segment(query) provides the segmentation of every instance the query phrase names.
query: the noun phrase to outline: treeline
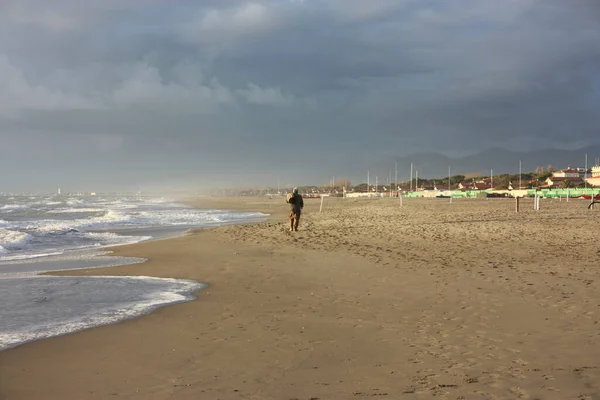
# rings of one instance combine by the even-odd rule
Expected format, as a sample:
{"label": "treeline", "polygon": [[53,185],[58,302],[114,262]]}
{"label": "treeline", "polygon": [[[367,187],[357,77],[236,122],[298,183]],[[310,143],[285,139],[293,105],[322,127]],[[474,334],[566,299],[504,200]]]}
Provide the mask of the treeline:
{"label": "treeline", "polygon": [[[521,174],[503,174],[491,176],[487,175],[467,175],[457,174],[449,177],[427,178],[413,178],[412,185],[410,180],[401,181],[397,184],[403,188],[412,186],[414,188],[431,188],[435,187],[442,189],[450,187],[455,188],[459,183],[486,182],[492,184],[495,189],[503,190],[508,188],[511,183],[514,186],[519,183],[519,178],[523,186],[532,187],[536,187],[544,184],[545,180],[552,175],[552,171],[549,172],[545,170],[537,172],[524,172]],[[367,190],[367,183],[361,183],[353,187],[354,190],[363,191]],[[390,185],[378,185],[380,189]],[[372,183],[370,188],[375,188]]]}
{"label": "treeline", "polygon": [[[469,174],[457,174],[449,177],[427,178],[413,178],[412,185],[410,180],[401,181],[397,184],[404,189],[411,187],[414,189],[419,188],[425,188],[429,189],[435,187],[442,190],[449,187],[455,189],[461,182],[463,185],[481,182],[492,184],[494,189],[507,190],[511,184],[514,189],[520,182],[523,187],[530,188],[542,186],[547,178],[551,176],[554,171],[552,165],[545,167],[537,167],[535,172],[524,172],[520,174],[501,174],[492,176],[475,173]],[[349,191],[362,191],[375,190],[375,182],[364,182],[354,185],[347,179],[333,179],[324,185],[307,185],[298,187],[303,194],[316,194],[323,193],[340,194],[345,189]],[[223,189],[213,192],[212,195],[239,196],[277,195],[277,189],[270,187],[252,188]],[[376,190],[380,191],[389,190],[394,190],[395,182],[378,183]],[[280,195],[292,191],[287,187],[279,190]],[[570,183],[566,180],[563,187],[569,187]]]}

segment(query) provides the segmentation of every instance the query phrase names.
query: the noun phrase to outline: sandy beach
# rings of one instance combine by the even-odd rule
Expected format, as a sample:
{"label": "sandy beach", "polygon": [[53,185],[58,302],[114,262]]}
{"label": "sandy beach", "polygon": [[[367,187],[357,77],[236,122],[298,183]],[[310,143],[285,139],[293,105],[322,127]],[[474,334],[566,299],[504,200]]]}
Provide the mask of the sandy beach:
{"label": "sandy beach", "polygon": [[148,258],[149,262],[121,267],[66,272],[70,275],[136,275],[192,279],[209,284],[195,301],[164,307],[147,316],[27,344],[0,353],[0,399],[280,399],[284,400],[389,398],[394,399],[600,399],[600,208],[587,211],[587,201],[542,200],[542,211],[533,211],[533,200],[523,200],[521,213],[514,213],[514,200],[499,199],[479,200],[407,199],[401,208],[397,199],[361,200],[325,198],[323,213],[319,213],[319,200],[307,200],[299,233],[288,232],[287,209],[282,198],[194,199],[195,207],[261,211],[272,215],[267,222],[197,230],[182,237],[115,248],[116,255]]}

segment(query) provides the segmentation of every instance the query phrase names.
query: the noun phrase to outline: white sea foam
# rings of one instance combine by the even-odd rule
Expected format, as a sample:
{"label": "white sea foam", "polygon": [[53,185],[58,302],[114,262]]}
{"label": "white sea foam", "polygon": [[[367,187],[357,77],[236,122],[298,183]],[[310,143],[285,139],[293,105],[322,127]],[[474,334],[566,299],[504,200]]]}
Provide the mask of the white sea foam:
{"label": "white sea foam", "polygon": [[[126,230],[132,236],[136,229],[146,229],[180,227],[205,227],[240,221],[246,221],[264,217],[264,215],[256,213],[236,213],[219,210],[204,210],[190,209],[167,198],[144,198],[140,197],[114,198],[105,196],[101,198],[72,197],[65,201],[58,201],[54,198],[15,199],[15,204],[6,205],[1,207],[11,207],[1,211],[9,214],[0,221],[0,229],[15,231],[27,234],[25,241],[13,246],[5,246],[0,239],[0,261],[15,260],[31,257],[39,257],[44,254],[53,254],[85,248],[93,248],[132,243],[148,239],[147,234],[142,237],[102,234],[96,236],[89,234],[96,231],[110,232]],[[12,242],[16,239],[12,237],[5,242]]]}
{"label": "white sea foam", "polygon": [[[0,262],[31,259],[51,256],[64,254],[65,251],[72,251],[90,249],[94,249],[132,244],[144,241],[151,240],[153,236],[142,236],[122,235],[110,232],[73,232],[69,235],[75,236],[71,245],[62,249],[54,248],[49,248],[40,252],[36,251],[36,245],[28,242],[34,237],[25,233],[26,237],[12,238],[15,240],[2,244],[0,238]],[[20,250],[25,252],[15,254],[15,250]]]}
{"label": "white sea foam", "polygon": [[84,203],[84,200],[76,198],[71,198],[66,201],[66,203],[67,205],[72,206]]}
{"label": "white sea foam", "polygon": [[104,209],[100,208],[58,208],[60,209],[56,209],[45,211],[48,213],[53,214],[74,213],[88,213],[101,212],[105,211]]}
{"label": "white sea foam", "polygon": [[28,277],[42,273],[52,271],[61,271],[83,269],[89,269],[107,267],[111,267],[141,263],[147,261],[146,259],[134,257],[122,257],[111,255],[112,252],[100,249],[95,249],[91,252],[90,249],[81,249],[63,253],[46,255],[44,259],[28,258],[18,259],[7,262],[0,262],[0,285],[2,280],[7,278]]}
{"label": "white sea foam", "polygon": [[101,198],[72,197],[67,200],[51,197],[15,197],[9,200],[11,204],[0,204],[0,268],[0,349],[17,345],[27,341],[54,336],[112,322],[146,313],[162,305],[189,299],[189,293],[202,287],[197,283],[153,278],[116,278],[110,279],[85,277],[53,278],[32,275],[38,272],[63,269],[94,268],[140,262],[144,259],[126,259],[104,255],[96,258],[98,248],[133,243],[150,239],[152,234],[161,237],[184,231],[188,227],[204,227],[239,221],[241,222],[266,217],[257,213],[236,213],[220,210],[202,210],[190,209],[169,199],[140,197],[116,198],[105,196]]}
{"label": "white sea foam", "polygon": [[[15,261],[35,259],[40,258],[59,255],[64,254],[62,253],[64,252],[60,251],[59,252],[39,253],[31,254],[27,254],[7,256],[1,256],[0,258],[0,262],[3,261]],[[2,254],[2,250],[0,248],[0,254]],[[1,275],[0,278],[2,277]]]}
{"label": "white sea foam", "polygon": [[0,210],[10,211],[8,210],[17,210],[26,209],[30,208],[30,205],[26,204],[7,204],[2,206],[1,205]]}
{"label": "white sea foam", "polygon": [[43,277],[0,279],[0,294],[8,300],[0,310],[0,319],[4,322],[0,334],[0,350],[15,346],[30,341],[69,333],[96,326],[109,324],[148,313],[158,307],[193,299],[192,293],[206,286],[195,281],[146,277],[99,277]]}
{"label": "white sea foam", "polygon": [[134,244],[142,241],[146,241],[152,239],[152,236],[138,236],[120,235],[115,233],[109,232],[92,232],[88,233],[85,233],[84,236],[91,239],[96,241],[94,245],[96,247],[109,247],[119,245]]}
{"label": "white sea foam", "polygon": [[32,239],[32,236],[28,233],[5,229],[0,229],[0,253],[5,253],[11,250],[20,249],[26,246],[28,242]]}
{"label": "white sea foam", "polygon": [[[240,220],[248,220],[265,217],[263,214],[253,213],[218,213],[195,210],[164,210],[129,212],[121,210],[109,210],[102,215],[89,218],[70,220],[46,220],[29,222],[25,227],[29,229],[34,229],[41,232],[66,232],[74,230],[98,230],[128,228],[146,228],[154,226],[204,225],[209,225]],[[98,209],[93,212],[100,212]]]}

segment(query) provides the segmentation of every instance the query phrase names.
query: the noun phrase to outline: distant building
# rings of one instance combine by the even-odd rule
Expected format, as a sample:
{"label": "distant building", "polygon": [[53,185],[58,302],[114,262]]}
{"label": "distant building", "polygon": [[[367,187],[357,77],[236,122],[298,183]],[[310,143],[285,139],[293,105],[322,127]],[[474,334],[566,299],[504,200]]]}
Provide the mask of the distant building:
{"label": "distant building", "polygon": [[481,181],[476,182],[472,181],[473,182],[463,182],[459,183],[458,188],[460,190],[486,190],[491,189],[491,185],[492,184]]}
{"label": "distant building", "polygon": [[552,176],[552,177],[547,178],[545,182],[548,187],[577,187],[581,186],[584,182],[582,178],[578,176],[574,177],[570,176],[566,177],[556,177]]}
{"label": "distant building", "polygon": [[567,168],[562,170],[553,172],[552,177],[555,178],[581,178],[580,172],[576,169],[571,168]]}
{"label": "distant building", "polygon": [[591,186],[596,187],[600,187],[600,165],[597,165],[591,168],[591,177],[586,178],[586,182]]}
{"label": "distant building", "polygon": [[345,197],[350,198],[365,198],[363,197],[371,198],[375,198],[384,197],[385,193],[371,192],[349,192],[345,194]]}
{"label": "distant building", "polygon": [[558,171],[553,172],[552,177],[557,178],[579,178],[584,179],[590,176],[591,170],[584,168],[569,168],[571,167]]}

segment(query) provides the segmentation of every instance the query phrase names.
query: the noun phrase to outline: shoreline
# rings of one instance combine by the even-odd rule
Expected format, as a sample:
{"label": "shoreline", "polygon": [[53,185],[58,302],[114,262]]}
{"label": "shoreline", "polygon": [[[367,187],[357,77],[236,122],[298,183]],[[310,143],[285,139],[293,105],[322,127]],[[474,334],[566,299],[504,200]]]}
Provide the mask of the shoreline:
{"label": "shoreline", "polygon": [[[156,228],[129,229],[92,231],[116,233],[140,238],[132,242],[62,253],[56,257],[44,260],[33,258],[25,261],[43,266],[52,263],[76,264],[79,262],[71,259],[75,253],[84,258],[80,266],[67,267],[59,269],[39,270],[30,272],[28,276],[16,273],[6,275],[5,279],[23,279],[51,277],[62,277],[66,278],[80,276],[76,271],[84,271],[86,277],[93,278],[114,278],[149,279],[164,280],[166,286],[171,280],[181,284],[194,282],[199,288],[195,289],[160,292],[156,293],[163,297],[168,293],[174,296],[184,296],[181,300],[162,301],[156,300],[140,300],[129,308],[135,309],[144,308],[136,312],[126,311],[124,316],[110,318],[108,322],[81,322],[83,315],[75,317],[69,324],[74,326],[64,333],[50,333],[46,336],[35,337],[39,334],[34,332],[22,333],[35,338],[27,339],[20,342],[12,343],[0,348],[0,352],[15,348],[30,342],[49,339],[55,337],[73,334],[85,330],[119,323],[126,320],[142,317],[151,313],[162,307],[196,300],[199,292],[206,289],[209,285],[205,282],[180,279],[169,277],[160,277],[129,275],[123,276],[107,275],[97,271],[107,268],[117,268],[130,265],[143,264],[149,260],[145,258],[123,256],[114,254],[116,249],[126,246],[133,246],[146,242],[157,242],[179,238],[191,234],[196,230],[211,229],[226,226],[259,223],[268,219],[270,215],[264,215],[246,220],[217,223],[202,227],[175,227],[167,229]],[[160,236],[147,239],[145,233],[154,233],[161,232]],[[181,202],[195,209],[204,209],[192,204],[188,201]],[[65,329],[58,325],[49,332],[59,332]],[[95,316],[85,318],[98,319],[100,314]],[[236,212],[236,210],[222,210],[220,211]],[[142,307],[149,302],[153,304]],[[167,232],[163,237],[162,231]],[[87,326],[77,327],[82,324]],[[64,256],[64,260],[59,257]]]}
{"label": "shoreline", "polygon": [[[92,315],[85,316],[81,315],[68,321],[69,328],[65,328],[63,324],[55,325],[46,325],[43,332],[30,331],[22,332],[17,336],[21,337],[20,341],[8,344],[0,350],[5,351],[33,342],[46,340],[56,337],[74,334],[86,330],[116,324],[131,319],[142,317],[151,313],[162,307],[195,300],[195,294],[207,288],[209,286],[201,282],[187,280],[164,278],[158,278],[146,276],[119,276],[89,275],[84,278],[94,280],[99,284],[103,281],[111,281],[120,280],[121,285],[126,282],[138,282],[142,284],[158,283],[164,285],[172,285],[185,286],[177,290],[164,288],[154,294],[152,298],[141,298],[127,308],[115,307],[121,303],[113,304],[112,308],[95,309]],[[33,278],[56,279],[64,280],[68,283],[78,276],[66,275],[38,275]],[[95,286],[90,282],[75,281],[69,283],[84,286]],[[28,338],[23,340],[23,334]],[[110,315],[116,311],[117,315]],[[90,296],[89,291],[86,296]]]}
{"label": "shoreline", "polygon": [[[511,203],[459,199],[451,204],[435,200],[407,200],[401,209],[393,200],[329,200],[320,214],[317,203],[307,202],[299,233],[286,232],[286,206],[280,199],[221,199],[223,205],[239,203],[241,209],[272,210],[267,222],[214,228],[160,242],[143,242],[116,248],[114,255],[148,258],[146,263],[93,270],[93,274],[118,276],[137,275],[198,280],[211,285],[197,294],[198,300],[160,308],[142,317],[26,344],[0,353],[0,399],[100,399],[117,396],[134,399],[350,398],[356,396],[384,396],[404,398],[475,396],[490,398],[595,396],[600,390],[600,340],[596,300],[600,294],[595,243],[580,235],[600,223],[600,217],[573,203],[546,201],[539,215],[523,206],[523,213],[514,214]],[[570,254],[564,251],[564,238],[579,251]],[[85,276],[91,272],[78,269],[68,275]]]}

